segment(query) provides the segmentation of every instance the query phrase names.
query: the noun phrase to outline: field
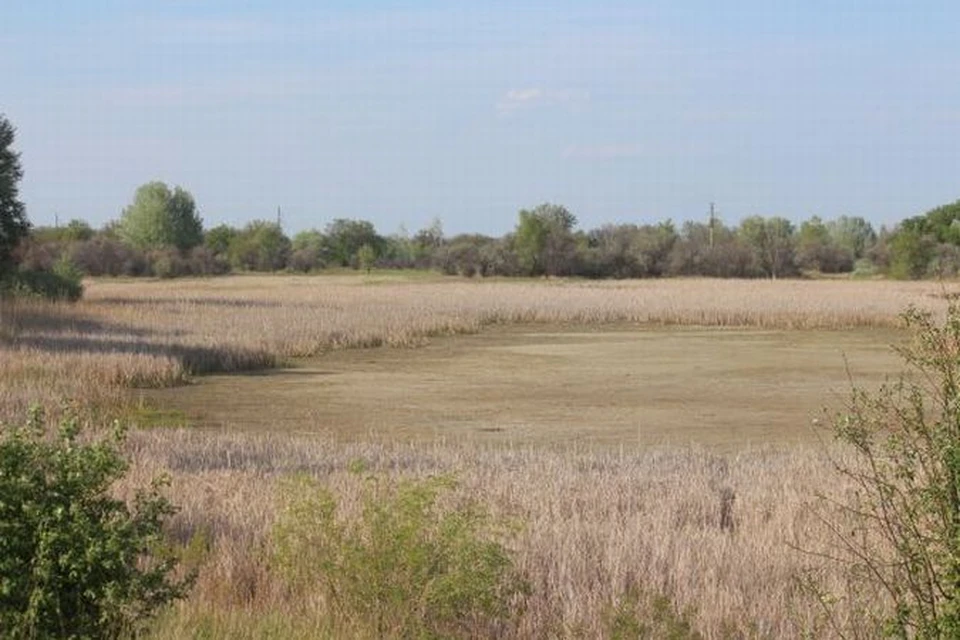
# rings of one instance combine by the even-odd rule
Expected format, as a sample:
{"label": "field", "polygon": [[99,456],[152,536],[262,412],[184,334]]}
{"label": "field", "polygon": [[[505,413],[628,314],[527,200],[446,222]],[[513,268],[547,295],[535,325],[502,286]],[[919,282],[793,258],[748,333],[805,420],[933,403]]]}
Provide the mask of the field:
{"label": "field", "polygon": [[476,335],[437,338],[418,349],[345,350],[295,362],[292,366],[252,375],[212,375],[192,385],[139,393],[149,406],[173,407],[180,419],[198,427],[273,433],[316,434],[336,439],[444,440],[515,444],[596,444],[623,445],[690,444],[724,448],[814,441],[816,433],[810,424],[826,405],[836,406],[848,393],[851,382],[873,388],[899,367],[890,345],[899,338],[894,329],[814,330],[651,328],[618,325],[594,328],[541,326],[523,327],[495,327]]}
{"label": "field", "polygon": [[[663,597],[705,637],[830,637],[817,603],[797,586],[804,569],[819,569],[838,596],[851,596],[842,569],[795,548],[819,549],[828,543],[811,508],[817,494],[843,494],[827,453],[839,455],[811,424],[824,406],[839,408],[851,381],[870,388],[900,367],[888,346],[901,340],[898,315],[908,304],[938,312],[949,289],[942,284],[840,281],[748,281],[675,280],[631,282],[521,281],[507,282],[386,276],[232,277],[214,280],[89,282],[85,299],[73,307],[20,302],[0,310],[0,417],[14,421],[35,400],[57,408],[66,402],[92,420],[115,416],[147,428],[134,432],[129,449],[136,462],[131,487],[163,471],[172,475],[171,497],[183,508],[172,523],[176,539],[205,541],[193,561],[201,573],[192,597],[162,618],[157,637],[307,637],[342,635],[347,627],[332,627],[326,601],[317,595],[296,598],[278,581],[264,555],[278,511],[278,487],[290,474],[307,473],[343,497],[344,508],[356,511],[362,479],[352,471],[356,464],[392,480],[450,472],[459,480],[454,498],[477,497],[495,517],[517,523],[508,543],[531,589],[509,634],[518,637],[597,637],[611,634],[610,617],[634,588]],[[869,598],[841,606],[841,621],[855,625],[871,608]],[[629,603],[642,616],[655,616],[645,602]]]}

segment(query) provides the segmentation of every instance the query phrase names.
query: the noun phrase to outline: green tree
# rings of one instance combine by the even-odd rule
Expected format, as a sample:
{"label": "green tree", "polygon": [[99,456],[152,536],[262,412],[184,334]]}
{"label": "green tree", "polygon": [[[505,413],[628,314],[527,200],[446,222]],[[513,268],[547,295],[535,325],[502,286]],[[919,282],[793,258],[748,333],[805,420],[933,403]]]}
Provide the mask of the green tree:
{"label": "green tree", "polygon": [[203,244],[212,251],[214,255],[224,256],[228,256],[230,246],[239,233],[237,229],[226,224],[222,224],[207,230],[204,234]]}
{"label": "green tree", "polygon": [[687,220],[682,226],[679,238],[672,247],[670,258],[670,273],[674,275],[702,275],[716,277],[749,277],[753,255],[745,241],[735,230],[715,220],[712,225]]}
{"label": "green tree", "polygon": [[877,234],[870,223],[860,216],[841,216],[827,223],[827,227],[832,241],[839,247],[850,252],[856,261],[866,256],[866,252],[877,242]]}
{"label": "green tree", "polygon": [[85,220],[78,219],[71,219],[64,227],[51,227],[47,226],[39,227],[35,227],[31,230],[30,238],[38,243],[57,242],[75,242],[86,241],[92,239],[96,233]]}
{"label": "green tree", "polygon": [[960,245],[960,201],[940,206],[933,209],[918,217],[909,219],[902,224],[924,233],[932,234],[938,242]]}
{"label": "green tree", "polygon": [[170,576],[177,563],[172,554],[164,554],[164,522],[175,510],[159,492],[163,482],[157,481],[149,490],[139,492],[130,505],[114,496],[113,485],[126,475],[130,465],[120,453],[123,435],[118,429],[113,439],[97,441],[81,438],[76,420],[62,422],[58,435],[50,437],[41,412],[35,410],[24,427],[0,426],[0,629],[6,638],[114,638],[135,636],[138,626],[164,604],[184,596],[190,580],[178,581]]}
{"label": "green tree", "polygon": [[331,261],[344,267],[357,265],[357,254],[362,245],[370,245],[378,255],[382,252],[384,241],[382,237],[378,235],[374,226],[371,222],[363,220],[336,219],[327,226],[325,234],[328,242]]}
{"label": "green tree", "polygon": [[321,232],[315,229],[298,232],[292,239],[292,251],[290,259],[290,265],[293,269],[305,272],[324,267],[329,259],[328,252],[329,250],[327,240]]}
{"label": "green tree", "polygon": [[741,222],[739,233],[751,248],[753,254],[755,267],[760,274],[773,278],[791,274],[795,270],[794,257],[794,249],[793,226],[789,221],[781,217],[765,218],[761,216],[751,216]]}
{"label": "green tree", "polygon": [[274,222],[258,220],[249,223],[241,230],[231,243],[229,252],[231,263],[237,268],[254,271],[273,271],[285,268],[291,252],[291,242],[283,233],[281,227]]}
{"label": "green tree", "polygon": [[163,182],[155,181],[143,185],[137,189],[133,203],[123,211],[118,230],[121,239],[130,245],[140,249],[156,249],[170,247],[185,250],[201,244],[204,240],[202,222],[197,212],[194,199],[190,193],[178,186],[173,191]]}
{"label": "green tree", "polygon": [[670,255],[678,238],[674,224],[669,220],[655,225],[607,225],[591,231],[583,237],[582,247],[578,250],[581,255],[579,274],[591,277],[610,277],[623,278],[656,277],[664,275],[670,267]]}
{"label": "green tree", "polygon": [[18,183],[23,176],[19,153],[11,149],[15,139],[16,131],[12,124],[0,113],[0,278],[12,267],[12,252],[19,242],[30,231],[24,205],[19,199]]}
{"label": "green tree", "polygon": [[518,222],[514,235],[514,247],[521,267],[527,275],[566,275],[573,270],[576,253],[576,245],[572,231],[577,223],[576,217],[563,206],[545,203],[530,210],[521,210],[518,215]]}
{"label": "green tree", "polygon": [[917,279],[924,276],[933,257],[936,244],[935,239],[930,235],[918,230],[916,225],[902,225],[900,229],[888,240],[888,247],[890,264],[889,272],[892,277],[900,279]]}
{"label": "green tree", "polygon": [[813,216],[808,220],[802,222],[797,234],[796,247],[796,255],[798,264],[804,268],[821,270],[821,257],[827,247],[831,245],[832,240],[828,228],[818,216]]}
{"label": "green tree", "polygon": [[377,254],[374,248],[368,244],[364,244],[357,250],[357,261],[359,267],[369,273],[371,270],[377,258]]}
{"label": "green tree", "polygon": [[827,273],[836,273],[852,270],[855,257],[853,250],[840,246],[835,240],[830,231],[830,226],[826,224],[817,216],[813,216],[808,220],[801,223],[796,239],[796,261],[798,266]]}

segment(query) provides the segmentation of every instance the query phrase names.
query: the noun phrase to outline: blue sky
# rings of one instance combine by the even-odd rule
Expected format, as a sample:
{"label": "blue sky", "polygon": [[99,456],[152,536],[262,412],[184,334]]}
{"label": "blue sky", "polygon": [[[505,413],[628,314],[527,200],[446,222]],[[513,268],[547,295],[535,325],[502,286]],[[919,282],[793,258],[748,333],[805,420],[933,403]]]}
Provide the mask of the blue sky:
{"label": "blue sky", "polygon": [[273,217],[279,204],[288,232],[323,226],[335,217],[369,218],[383,232],[418,229],[438,216],[448,233],[471,231],[500,235],[514,227],[517,209],[547,201],[564,204],[579,217],[582,226],[704,217],[711,200],[730,224],[751,213],[791,217],[861,215],[881,225],[960,198],[960,2],[913,0],[771,2],[767,0],[610,2],[269,2],[98,0],[79,2],[12,0],[0,29],[0,110],[16,125],[26,175],[21,191],[35,225],[81,216],[97,226],[119,215],[139,184],[156,178],[192,191],[207,225]]}

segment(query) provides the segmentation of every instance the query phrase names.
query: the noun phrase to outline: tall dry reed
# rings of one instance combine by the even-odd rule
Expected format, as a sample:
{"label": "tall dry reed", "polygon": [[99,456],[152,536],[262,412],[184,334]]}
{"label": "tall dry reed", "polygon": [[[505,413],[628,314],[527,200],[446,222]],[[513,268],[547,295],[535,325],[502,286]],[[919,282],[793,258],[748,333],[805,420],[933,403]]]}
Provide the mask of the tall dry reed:
{"label": "tall dry reed", "polygon": [[607,282],[564,281],[472,281],[460,279],[413,280],[340,276],[239,276],[222,278],[167,281],[98,280],[86,283],[86,298],[75,306],[0,300],[0,419],[21,415],[28,402],[58,403],[65,399],[79,405],[102,406],[107,399],[121,397],[123,388],[178,385],[193,374],[271,367],[284,358],[314,356],[332,349],[383,346],[416,346],[433,336],[477,332],[487,325],[521,323],[600,325],[620,323],[814,329],[893,326],[907,304],[934,309],[945,287],[934,283],[830,281],[744,281],[696,279]]}
{"label": "tall dry reed", "polygon": [[[753,450],[726,457],[695,449],[622,451],[557,448],[487,448],[465,444],[338,444],[320,439],[158,431],[138,434],[133,442],[140,482],[158,471],[169,471],[175,479],[171,492],[182,508],[173,525],[182,541],[200,532],[210,547],[200,563],[200,579],[191,599],[165,619],[156,634],[171,638],[206,625],[225,636],[259,637],[255,620],[274,615],[289,621],[285,633],[310,638],[310,629],[322,629],[326,610],[316,601],[290,597],[268,564],[271,526],[277,514],[278,480],[292,473],[307,473],[340,496],[346,510],[358,510],[363,478],[350,471],[361,459],[369,471],[399,479],[453,472],[460,481],[459,495],[480,499],[497,518],[520,525],[508,544],[532,588],[512,635],[519,638],[604,637],[610,611],[633,588],[667,597],[680,609],[690,609],[695,627],[708,638],[775,638],[832,637],[816,601],[800,589],[798,578],[806,567],[820,565],[836,594],[845,594],[844,570],[795,549],[798,543],[815,549],[823,535],[807,507],[816,491],[838,494],[843,490],[821,450]],[[852,607],[839,609],[841,622],[858,625],[860,612]]]}

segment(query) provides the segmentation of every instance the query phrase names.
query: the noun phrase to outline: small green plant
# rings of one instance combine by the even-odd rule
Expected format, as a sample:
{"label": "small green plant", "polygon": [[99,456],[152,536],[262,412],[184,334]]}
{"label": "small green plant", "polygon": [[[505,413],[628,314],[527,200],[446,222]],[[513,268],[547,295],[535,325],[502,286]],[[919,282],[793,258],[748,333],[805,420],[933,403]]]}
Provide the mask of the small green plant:
{"label": "small green plant", "polygon": [[375,249],[369,244],[364,244],[357,250],[357,260],[358,266],[369,274],[374,266],[377,256]]}
{"label": "small green plant", "polygon": [[[851,481],[854,489],[845,500],[824,502],[820,514],[837,544],[824,555],[846,565],[844,573],[853,584],[852,592],[865,602],[864,619],[875,621],[878,634],[900,638],[960,638],[960,306],[952,300],[941,323],[929,313],[910,309],[903,316],[913,340],[897,350],[907,369],[896,381],[884,385],[874,394],[855,388],[847,410],[834,421],[836,439],[850,447],[854,459],[837,463],[837,470]],[[839,597],[821,589],[816,592],[828,613]],[[877,613],[877,602],[888,604]]]}
{"label": "small green plant", "polygon": [[439,506],[438,499],[454,485],[450,478],[433,478],[392,484],[373,475],[364,482],[361,511],[350,518],[341,513],[335,497],[313,480],[302,477],[286,485],[283,492],[284,507],[274,530],[275,564],[292,588],[321,592],[341,630],[373,637],[473,637],[500,634],[517,611],[514,605],[526,590],[505,547],[494,539],[490,520],[475,504]]}
{"label": "small green plant", "polygon": [[693,626],[694,611],[690,610],[679,610],[667,596],[646,594],[634,586],[630,586],[605,613],[604,620],[605,637],[615,640],[638,640],[642,639],[673,640],[702,640],[703,636]]}
{"label": "small green plant", "polygon": [[163,523],[175,510],[160,493],[164,480],[156,480],[149,489],[138,493],[131,506],[111,495],[111,487],[127,473],[128,463],[119,451],[124,432],[116,427],[114,437],[92,442],[81,441],[76,419],[62,421],[56,434],[49,433],[41,411],[34,408],[25,426],[0,426],[0,629],[6,638],[116,638],[133,636],[141,625],[163,605],[184,596],[191,579],[175,580],[171,575],[177,563],[164,541]]}

